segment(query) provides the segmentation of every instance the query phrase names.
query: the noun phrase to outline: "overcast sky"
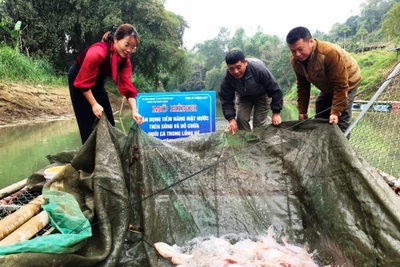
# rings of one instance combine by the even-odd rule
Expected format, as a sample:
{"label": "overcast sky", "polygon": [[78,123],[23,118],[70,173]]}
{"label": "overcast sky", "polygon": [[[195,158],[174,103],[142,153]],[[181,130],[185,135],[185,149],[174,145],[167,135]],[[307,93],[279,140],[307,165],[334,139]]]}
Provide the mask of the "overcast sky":
{"label": "overcast sky", "polygon": [[264,0],[166,0],[165,5],[166,9],[183,16],[191,28],[185,30],[184,39],[185,44],[189,49],[195,44],[214,38],[218,35],[220,27],[227,27],[232,35],[237,27],[244,27],[247,36],[252,36],[256,31],[258,26],[261,26],[263,32],[267,34],[274,34],[284,38],[291,29],[297,26],[306,26],[312,33],[318,30],[328,33],[334,23],[344,23],[351,16],[360,14],[360,4],[366,2],[366,0],[276,0],[272,1]]}

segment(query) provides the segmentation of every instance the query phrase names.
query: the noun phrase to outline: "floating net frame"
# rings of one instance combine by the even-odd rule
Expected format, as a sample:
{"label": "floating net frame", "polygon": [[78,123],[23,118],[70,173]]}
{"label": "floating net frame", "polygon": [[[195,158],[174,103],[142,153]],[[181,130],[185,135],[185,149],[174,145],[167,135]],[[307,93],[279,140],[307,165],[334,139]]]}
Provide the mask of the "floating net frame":
{"label": "floating net frame", "polygon": [[[30,191],[25,185],[24,187],[9,195],[1,199],[0,200],[0,220],[20,209],[22,207],[27,204],[34,199],[41,195],[41,192],[35,191]],[[56,229],[49,224],[33,236],[44,236],[53,232]]]}
{"label": "floating net frame", "polygon": [[[360,156],[361,156],[372,166],[376,167],[389,185],[393,185],[399,180],[400,174],[400,153],[399,149],[400,137],[400,64],[398,64],[379,89],[369,101],[365,101],[359,108],[355,107],[353,111],[353,117],[356,117],[346,133],[347,136],[351,131],[350,142]],[[0,200],[0,220],[22,207],[40,195],[40,192],[27,190],[24,186],[23,188]],[[42,230],[35,235],[42,236],[53,232],[54,228],[49,224]],[[217,130],[225,130],[227,123],[223,118],[217,121]],[[370,90],[365,90],[357,95],[358,100],[368,94]]]}

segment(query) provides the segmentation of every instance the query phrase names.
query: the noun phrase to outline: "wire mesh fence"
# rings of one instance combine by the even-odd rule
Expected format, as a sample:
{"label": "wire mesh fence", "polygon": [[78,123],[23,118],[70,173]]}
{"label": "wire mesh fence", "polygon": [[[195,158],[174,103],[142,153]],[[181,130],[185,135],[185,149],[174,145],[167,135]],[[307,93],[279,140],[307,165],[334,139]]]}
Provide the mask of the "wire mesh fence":
{"label": "wire mesh fence", "polygon": [[[42,194],[38,191],[30,191],[25,187],[12,194],[0,200],[0,220],[11,214],[15,212],[28,203]],[[45,235],[54,231],[54,229],[49,223],[48,225],[38,232],[37,232],[35,236],[41,236]]]}
{"label": "wire mesh fence", "polygon": [[361,156],[371,165],[395,178],[400,177],[400,153],[399,149],[400,135],[400,76],[399,65],[389,76],[389,78],[382,85],[374,96],[369,101],[365,100],[365,96],[371,93],[366,90],[357,95],[356,99],[353,104],[353,117],[355,119],[352,125],[350,142],[360,156]]}

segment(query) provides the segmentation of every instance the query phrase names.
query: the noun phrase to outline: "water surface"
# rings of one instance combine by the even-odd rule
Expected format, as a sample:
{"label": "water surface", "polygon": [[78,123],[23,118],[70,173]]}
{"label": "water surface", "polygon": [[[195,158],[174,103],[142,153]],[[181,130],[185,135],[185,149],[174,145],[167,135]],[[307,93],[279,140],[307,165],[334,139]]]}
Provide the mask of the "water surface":
{"label": "water surface", "polygon": [[[36,171],[45,167],[50,163],[45,156],[55,154],[61,151],[66,150],[76,150],[81,147],[81,143],[77,125],[73,118],[68,120],[64,120],[40,123],[29,125],[17,126],[0,128],[0,189],[26,178]],[[121,117],[115,115],[116,123],[116,127],[125,132],[129,131],[132,121],[131,115],[129,111]],[[295,105],[287,103],[281,113],[282,120],[284,121],[297,119],[297,110]],[[225,129],[227,123],[222,115],[221,108],[218,104],[216,108],[218,130]]]}

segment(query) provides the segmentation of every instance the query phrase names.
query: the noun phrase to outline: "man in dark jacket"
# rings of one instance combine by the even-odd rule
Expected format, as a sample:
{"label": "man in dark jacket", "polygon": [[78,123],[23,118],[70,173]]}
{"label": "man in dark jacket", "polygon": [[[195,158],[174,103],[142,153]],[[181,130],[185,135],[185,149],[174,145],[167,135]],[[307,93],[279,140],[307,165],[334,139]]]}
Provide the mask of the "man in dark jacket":
{"label": "man in dark jacket", "polygon": [[[272,112],[272,124],[276,126],[281,124],[280,112],[283,107],[283,93],[276,80],[261,60],[253,58],[246,59],[242,51],[238,50],[232,50],[226,55],[225,60],[228,67],[220,87],[219,97],[222,105],[222,110],[225,118],[230,123],[225,131],[231,131],[234,135],[238,129],[243,130],[251,130],[250,121],[251,112],[254,107],[253,122],[253,128],[259,127],[266,125],[268,116],[269,106],[269,101]],[[235,107],[235,95],[237,99]]]}

